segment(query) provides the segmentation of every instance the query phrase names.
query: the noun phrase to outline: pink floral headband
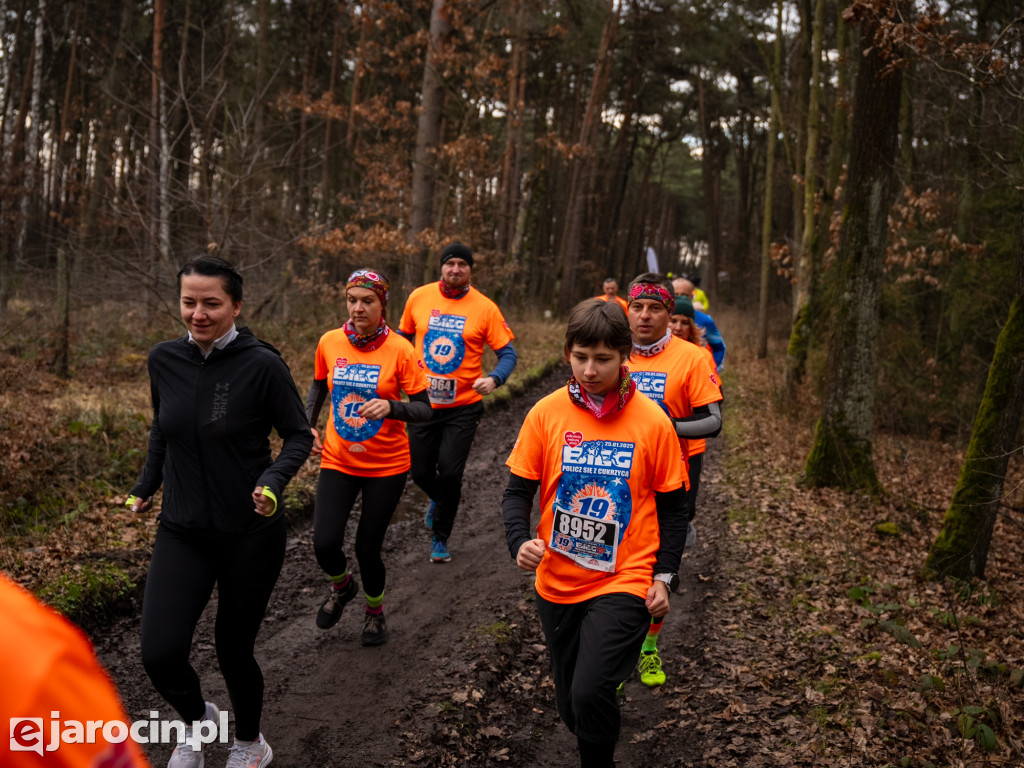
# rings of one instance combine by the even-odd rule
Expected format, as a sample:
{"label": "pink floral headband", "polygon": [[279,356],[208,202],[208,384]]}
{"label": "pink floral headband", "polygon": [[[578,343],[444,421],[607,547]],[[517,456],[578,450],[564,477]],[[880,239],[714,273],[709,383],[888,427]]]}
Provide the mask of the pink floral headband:
{"label": "pink floral headband", "polygon": [[674,300],[672,294],[662,285],[655,283],[646,283],[642,282],[636,284],[631,287],[628,294],[630,302],[641,299],[646,299],[655,300],[665,305],[666,309],[671,313],[674,308]]}

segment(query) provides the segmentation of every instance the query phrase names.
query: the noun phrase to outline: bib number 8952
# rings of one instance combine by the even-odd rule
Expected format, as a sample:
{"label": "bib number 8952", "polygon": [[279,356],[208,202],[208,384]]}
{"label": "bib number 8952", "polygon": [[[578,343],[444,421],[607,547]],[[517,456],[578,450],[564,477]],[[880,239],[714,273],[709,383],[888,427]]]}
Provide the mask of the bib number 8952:
{"label": "bib number 8952", "polygon": [[595,541],[604,542],[607,536],[608,528],[606,524],[591,519],[583,518],[577,515],[563,513],[558,516],[558,529],[560,533],[574,538]]}

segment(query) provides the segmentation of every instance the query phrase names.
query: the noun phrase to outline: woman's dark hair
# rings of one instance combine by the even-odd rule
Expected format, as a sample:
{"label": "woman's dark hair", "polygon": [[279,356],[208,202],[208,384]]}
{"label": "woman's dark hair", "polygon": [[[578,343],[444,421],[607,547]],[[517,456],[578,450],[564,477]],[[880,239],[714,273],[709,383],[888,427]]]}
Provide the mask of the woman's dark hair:
{"label": "woman's dark hair", "polygon": [[632,337],[628,321],[624,312],[619,304],[598,299],[588,299],[576,305],[570,312],[565,339],[565,355],[569,355],[574,345],[589,347],[603,343],[610,348],[619,351],[627,360],[632,351]]}
{"label": "woman's dark hair", "polygon": [[241,302],[243,297],[243,279],[231,263],[220,257],[209,255],[201,255],[190,260],[182,266],[177,275],[176,281],[179,294],[181,290],[181,279],[183,275],[191,275],[196,274],[214,277],[219,277],[222,281],[225,292],[230,296],[233,302]]}

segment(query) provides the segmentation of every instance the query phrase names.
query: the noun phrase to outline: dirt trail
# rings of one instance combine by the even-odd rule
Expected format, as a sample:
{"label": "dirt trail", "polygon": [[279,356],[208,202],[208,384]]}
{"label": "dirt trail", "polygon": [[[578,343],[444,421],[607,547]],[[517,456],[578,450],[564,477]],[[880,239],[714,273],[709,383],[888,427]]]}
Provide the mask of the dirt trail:
{"label": "dirt trail", "polygon": [[[560,369],[508,405],[488,410],[480,426],[466,473],[463,501],[451,541],[452,562],[441,565],[429,563],[429,535],[422,525],[423,496],[411,483],[384,545],[389,574],[385,604],[390,640],[379,649],[360,646],[361,605],[349,606],[337,627],[325,632],[315,628],[314,617],[327,583],[313,559],[311,521],[298,519],[290,530],[286,560],[256,647],[267,685],[262,729],[275,751],[274,767],[495,765],[548,767],[576,765],[575,740],[557,719],[542,637],[531,600],[531,576],[516,568],[505,547],[499,504],[508,474],[504,466],[525,413],[538,398],[564,383],[568,369]],[[635,674],[628,683],[621,741],[615,757],[620,768],[700,765],[705,744],[697,728],[681,727],[701,694],[694,682],[703,654],[702,618],[714,593],[722,514],[716,486],[720,476],[713,448],[705,472],[698,519],[698,545],[684,557],[681,594],[676,595],[660,643],[669,683],[661,689],[646,689]],[[120,688],[130,717],[144,720],[153,709],[169,720],[175,715],[152,688],[139,659],[139,619],[137,615],[93,636],[99,653]],[[208,699],[230,708],[213,650],[212,604],[198,627],[192,656]],[[223,765],[227,750],[218,744],[207,748],[207,766]],[[148,751],[154,766],[165,765],[170,748],[159,744]]]}

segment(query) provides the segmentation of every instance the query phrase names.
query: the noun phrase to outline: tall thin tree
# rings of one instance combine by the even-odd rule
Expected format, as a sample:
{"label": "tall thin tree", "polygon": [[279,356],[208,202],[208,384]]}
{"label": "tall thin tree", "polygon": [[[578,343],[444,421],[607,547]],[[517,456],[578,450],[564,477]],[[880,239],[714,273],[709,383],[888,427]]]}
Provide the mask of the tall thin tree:
{"label": "tall thin tree", "polygon": [[900,41],[885,38],[888,22],[901,11],[904,0],[882,10],[869,0],[857,0],[850,9],[862,28],[862,43],[867,46],[856,83],[848,187],[840,245],[839,288],[827,354],[821,416],[816,429],[815,440],[805,466],[805,479],[809,484],[875,490],[880,489],[872,455],[880,298],[890,210],[895,196],[896,180],[894,170],[901,88],[901,72],[892,59],[902,51]]}

